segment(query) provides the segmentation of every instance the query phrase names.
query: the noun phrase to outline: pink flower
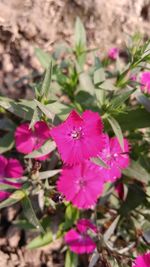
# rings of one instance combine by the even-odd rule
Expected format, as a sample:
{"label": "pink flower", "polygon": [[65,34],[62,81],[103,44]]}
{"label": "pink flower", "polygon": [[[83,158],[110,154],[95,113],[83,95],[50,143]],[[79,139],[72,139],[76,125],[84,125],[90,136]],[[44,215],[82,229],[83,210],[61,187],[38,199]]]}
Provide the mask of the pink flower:
{"label": "pink flower", "polygon": [[143,255],[138,256],[135,261],[133,265],[131,266],[134,267],[150,267],[150,252],[148,253],[147,253]]}
{"label": "pink flower", "polygon": [[132,81],[136,81],[137,79],[137,75],[135,74],[131,74],[130,77],[131,82]]}
{"label": "pink flower", "polygon": [[108,57],[113,60],[116,60],[119,55],[119,49],[115,47],[114,47],[110,49],[109,49],[108,53]]}
{"label": "pink flower", "polygon": [[141,90],[145,92],[146,93],[150,94],[150,71],[146,71],[142,73],[141,76],[140,82],[141,84]]}
{"label": "pink flower", "polygon": [[0,191],[0,201],[1,201],[9,197],[10,195],[10,193],[5,191]]}
{"label": "pink flower", "polygon": [[[34,130],[30,128],[29,127],[29,123],[25,123],[18,126],[15,133],[16,149],[20,152],[24,154],[28,154],[35,150],[39,149],[50,137],[50,130],[46,123],[42,121],[37,121],[34,126]],[[49,154],[41,157],[37,157],[38,160],[44,160],[49,157]]]}
{"label": "pink flower", "polygon": [[76,111],[72,111],[66,120],[58,126],[54,127],[51,131],[51,135],[57,144],[58,150],[61,155],[63,161],[69,165],[77,164],[84,160],[97,155],[98,151],[100,151],[104,145],[104,141],[102,137],[102,133],[103,127],[102,121],[98,113],[88,110],[84,112],[81,117]]}
{"label": "pink flower", "polygon": [[98,154],[101,159],[107,164],[108,168],[100,167],[101,170],[103,174],[105,182],[106,181],[115,181],[116,179],[121,177],[121,173],[122,169],[124,169],[128,167],[130,161],[128,153],[129,151],[129,145],[127,139],[124,138],[124,152],[122,149],[116,137],[110,138],[106,133],[105,138],[105,148]]}
{"label": "pink flower", "polygon": [[123,200],[124,198],[124,188],[123,183],[120,183],[115,186],[115,190],[117,193],[120,199]]}
{"label": "pink flower", "polygon": [[72,166],[73,167],[64,167],[63,169],[60,177],[57,184],[58,191],[62,193],[65,197],[67,201],[71,201],[72,202],[74,206],[78,207],[80,209],[87,209],[92,207],[96,202],[99,196],[101,195],[103,187],[103,181],[101,178],[101,173],[99,169],[99,167],[87,160],[80,164]]}
{"label": "pink flower", "polygon": [[[0,158],[0,183],[2,184],[6,184],[14,186],[17,188],[19,188],[21,187],[21,183],[17,183],[12,180],[12,182],[6,180],[5,178],[21,178],[19,177],[23,176],[23,168],[19,161],[16,159],[11,159],[13,158],[7,159],[1,155]],[[10,195],[11,194],[5,191],[0,191],[0,200],[2,200]]]}
{"label": "pink flower", "polygon": [[[77,225],[77,229],[72,229],[65,234],[65,241],[69,246],[71,251],[78,254],[91,253],[93,252],[96,247],[96,245],[95,243],[89,235],[87,230],[91,230],[95,232],[96,234],[97,230],[97,229],[95,225],[91,223],[88,219],[82,219],[78,221]],[[86,225],[86,227],[83,227],[83,225]]]}

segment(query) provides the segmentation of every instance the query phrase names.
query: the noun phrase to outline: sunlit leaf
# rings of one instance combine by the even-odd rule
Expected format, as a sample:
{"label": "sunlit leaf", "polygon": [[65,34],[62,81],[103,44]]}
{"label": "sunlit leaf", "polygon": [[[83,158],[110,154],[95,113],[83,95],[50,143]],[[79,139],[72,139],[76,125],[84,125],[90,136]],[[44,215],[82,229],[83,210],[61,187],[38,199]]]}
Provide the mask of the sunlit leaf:
{"label": "sunlit leaf", "polygon": [[28,249],[33,249],[37,248],[42,247],[51,243],[53,240],[52,232],[50,231],[47,232],[38,236],[31,241],[27,246]]}
{"label": "sunlit leaf", "polygon": [[30,223],[35,226],[35,228],[42,232],[44,232],[44,230],[37,217],[36,216],[36,215],[33,208],[30,200],[27,195],[22,199],[22,203],[21,201],[23,209],[23,211],[25,216],[29,222]]}
{"label": "sunlit leaf", "polygon": [[146,170],[146,169],[141,166],[140,163],[137,162],[132,160],[132,161],[127,169],[124,169],[123,172],[126,176],[128,176],[132,178],[134,178],[142,182],[146,182],[146,184],[149,180],[150,182],[150,175]]}
{"label": "sunlit leaf", "polygon": [[0,209],[5,208],[3,207],[8,207],[16,203],[25,197],[25,193],[21,190],[18,190],[16,191],[9,196],[10,197],[0,203]]}
{"label": "sunlit leaf", "polygon": [[56,143],[53,141],[49,140],[45,142],[39,149],[35,150],[29,154],[24,157],[26,158],[34,158],[41,157],[50,153],[56,148]]}
{"label": "sunlit leaf", "polygon": [[51,60],[51,56],[47,53],[41,49],[39,48],[35,48],[35,54],[42,66],[46,69],[48,68],[49,64],[49,63]]}
{"label": "sunlit leaf", "polygon": [[109,122],[115,134],[118,139],[120,145],[123,151],[124,151],[124,141],[122,131],[120,126],[116,119],[112,118],[114,117],[109,116],[108,119]]}
{"label": "sunlit leaf", "polygon": [[69,250],[67,250],[65,260],[65,267],[77,267],[78,265],[78,256],[79,255],[75,254]]}

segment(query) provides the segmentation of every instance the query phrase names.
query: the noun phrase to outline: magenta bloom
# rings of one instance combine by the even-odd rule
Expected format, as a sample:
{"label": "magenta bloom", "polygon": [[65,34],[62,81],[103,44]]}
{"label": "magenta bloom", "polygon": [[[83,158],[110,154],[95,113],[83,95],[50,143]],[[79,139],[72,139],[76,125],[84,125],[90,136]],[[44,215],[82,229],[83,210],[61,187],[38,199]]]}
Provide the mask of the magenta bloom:
{"label": "magenta bloom", "polygon": [[87,161],[82,162],[81,164],[75,165],[71,167],[64,167],[63,169],[60,177],[57,184],[58,191],[62,193],[65,197],[67,201],[71,201],[72,202],[74,206],[78,207],[80,209],[87,209],[92,207],[96,202],[99,196],[101,195],[103,187],[103,181],[101,178],[101,173],[99,169],[99,167],[87,160]]}
{"label": "magenta bloom", "polygon": [[[65,234],[65,241],[68,245],[69,246],[71,251],[77,254],[92,253],[96,247],[96,245],[95,243],[89,235],[87,230],[91,230],[95,232],[96,234],[97,230],[97,229],[95,225],[91,223],[88,219],[80,219],[77,223],[77,229],[72,229]],[[86,225],[86,227],[83,226]]]}
{"label": "magenta bloom", "polygon": [[[14,187],[19,188],[21,187],[21,183],[17,183],[12,180],[12,182],[6,180],[5,178],[21,178],[19,177],[23,176],[23,168],[19,161],[16,159],[11,159],[13,158],[7,159],[1,155],[0,158],[0,183],[2,184],[6,184],[16,186]],[[0,191],[0,200],[1,200],[9,196],[11,194],[9,193],[4,191]]]}
{"label": "magenta bloom", "polygon": [[128,167],[130,161],[128,153],[129,151],[129,145],[127,139],[124,138],[124,152],[122,149],[116,137],[110,138],[106,133],[105,138],[105,148],[98,154],[101,159],[107,164],[108,168],[100,167],[101,170],[103,174],[105,182],[106,181],[115,181],[116,179],[121,177],[121,173],[122,169],[124,169]]}
{"label": "magenta bloom", "polygon": [[150,267],[150,252],[148,253],[147,253],[143,255],[138,256],[135,261],[133,265],[131,266],[134,267]]}
{"label": "magenta bloom", "polygon": [[119,49],[115,47],[114,47],[110,49],[109,49],[108,53],[108,57],[113,60],[116,60],[119,55]]}
{"label": "magenta bloom", "polygon": [[[39,149],[50,137],[50,130],[46,123],[42,121],[37,121],[34,126],[34,130],[30,128],[29,127],[29,123],[25,123],[18,126],[15,133],[16,149],[20,152],[24,154],[28,154],[35,150]],[[39,160],[45,160],[47,157],[48,159],[49,154],[36,158]]]}
{"label": "magenta bloom", "polygon": [[104,145],[104,141],[102,135],[103,126],[101,118],[98,113],[88,110],[84,112],[81,117],[76,111],[72,111],[66,120],[58,126],[54,127],[51,131],[51,135],[57,144],[58,150],[61,156],[63,161],[69,165],[77,164],[84,160],[97,155],[98,151],[101,151]]}
{"label": "magenta bloom", "polygon": [[141,90],[145,92],[146,93],[150,94],[150,71],[146,71],[142,73],[141,76],[140,82],[141,84]]}

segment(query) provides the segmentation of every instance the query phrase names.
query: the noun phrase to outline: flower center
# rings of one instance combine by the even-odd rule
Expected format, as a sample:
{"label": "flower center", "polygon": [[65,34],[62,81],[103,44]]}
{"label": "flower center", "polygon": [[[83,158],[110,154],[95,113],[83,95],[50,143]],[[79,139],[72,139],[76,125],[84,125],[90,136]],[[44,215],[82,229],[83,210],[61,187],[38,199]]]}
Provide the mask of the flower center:
{"label": "flower center", "polygon": [[72,139],[77,140],[79,140],[83,135],[82,128],[81,127],[77,129],[73,129],[70,135],[71,135]]}
{"label": "flower center", "polygon": [[76,182],[80,189],[83,189],[86,185],[87,183],[83,177],[80,177],[78,181]]}

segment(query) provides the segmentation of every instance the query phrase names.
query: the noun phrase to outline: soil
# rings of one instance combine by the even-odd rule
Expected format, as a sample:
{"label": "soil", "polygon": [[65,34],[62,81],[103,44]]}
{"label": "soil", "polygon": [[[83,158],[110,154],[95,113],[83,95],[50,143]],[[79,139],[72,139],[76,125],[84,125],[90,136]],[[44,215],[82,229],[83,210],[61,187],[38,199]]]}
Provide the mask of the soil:
{"label": "soil", "polygon": [[[34,48],[39,47],[51,53],[55,44],[64,40],[69,43],[73,43],[73,32],[76,15],[80,17],[84,23],[86,29],[89,48],[98,48],[100,57],[104,55],[110,47],[114,46],[123,47],[128,36],[138,31],[147,39],[150,35],[150,0],[70,0],[0,0],[0,95],[6,95],[13,98],[27,98],[29,99],[33,97],[33,92],[29,84],[43,69],[40,65],[34,54]],[[19,207],[15,206],[3,210],[0,214],[1,223],[0,230],[0,266],[5,267],[64,267],[63,256],[60,252],[62,245],[61,239],[41,249],[37,249],[33,251],[26,249],[26,244],[31,238],[27,233],[15,227],[13,223],[19,212]]]}

